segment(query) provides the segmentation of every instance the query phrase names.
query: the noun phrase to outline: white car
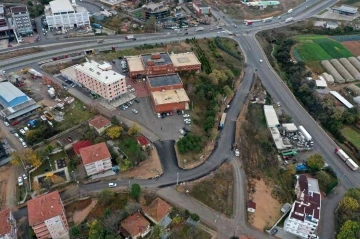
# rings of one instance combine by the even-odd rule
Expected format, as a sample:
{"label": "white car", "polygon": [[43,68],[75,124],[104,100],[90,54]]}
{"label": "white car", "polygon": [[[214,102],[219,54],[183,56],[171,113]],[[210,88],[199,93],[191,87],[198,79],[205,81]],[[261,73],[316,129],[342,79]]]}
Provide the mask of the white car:
{"label": "white car", "polygon": [[18,178],[18,185],[21,186],[23,185],[23,180],[21,176],[19,177]]}
{"label": "white car", "polygon": [[23,179],[26,180],[27,178],[26,174],[23,174]]}
{"label": "white car", "polygon": [[187,118],[183,120],[185,121],[183,122],[191,122],[191,119]]}
{"label": "white car", "polygon": [[185,121],[186,126],[187,125],[190,125],[192,123],[189,121]]}
{"label": "white car", "polygon": [[5,121],[4,121],[4,125],[7,126],[11,125],[7,122]]}
{"label": "white car", "polygon": [[179,131],[181,135],[184,135],[185,133],[186,132],[182,129],[179,130]]}
{"label": "white car", "polygon": [[14,136],[18,138],[19,138],[19,135],[16,133],[14,133]]}
{"label": "white car", "polygon": [[260,63],[264,62],[262,61],[264,60],[260,59]]}
{"label": "white car", "polygon": [[184,114],[183,117],[186,118],[190,117],[190,115],[188,114]]}
{"label": "white car", "polygon": [[108,186],[110,188],[116,187],[118,185],[115,183],[109,183]]}
{"label": "white car", "polygon": [[127,88],[130,89],[133,87],[130,85],[128,85]]}
{"label": "white car", "polygon": [[26,134],[25,130],[21,129],[19,130],[21,134],[25,135]]}
{"label": "white car", "polygon": [[160,118],[161,118],[161,114],[159,113],[157,113],[157,117]]}
{"label": "white car", "polygon": [[135,109],[133,109],[132,112],[136,114],[139,112]]}
{"label": "white car", "polygon": [[27,132],[30,130],[26,127],[24,127],[24,131]]}
{"label": "white car", "polygon": [[20,136],[19,138],[20,142],[24,142],[24,141]]}
{"label": "white car", "polygon": [[235,156],[239,157],[240,155],[239,149],[235,149]]}
{"label": "white car", "polygon": [[278,102],[276,103],[279,108],[281,105],[281,104],[282,103]]}
{"label": "white car", "polygon": [[26,148],[27,148],[27,144],[24,142],[22,142],[23,147]]}

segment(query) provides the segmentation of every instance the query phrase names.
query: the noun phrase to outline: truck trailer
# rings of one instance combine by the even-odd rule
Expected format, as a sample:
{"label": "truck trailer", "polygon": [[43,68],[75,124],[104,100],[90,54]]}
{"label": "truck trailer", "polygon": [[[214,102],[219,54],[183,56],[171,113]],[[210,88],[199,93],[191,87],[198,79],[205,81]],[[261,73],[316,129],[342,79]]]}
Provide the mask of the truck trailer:
{"label": "truck trailer", "polygon": [[223,113],[218,127],[219,130],[223,129],[225,123],[226,117],[226,113]]}
{"label": "truck trailer", "polygon": [[196,26],[195,31],[203,31],[205,29],[202,27],[197,27]]}
{"label": "truck trailer", "polygon": [[125,36],[125,39],[128,40],[135,40],[137,39],[133,36],[135,35],[129,35]]}
{"label": "truck trailer", "polygon": [[336,148],[334,152],[354,171],[356,171],[359,167],[343,150],[339,148]]}
{"label": "truck trailer", "polygon": [[311,141],[312,139],[312,137],[311,136],[303,126],[299,126],[299,129],[300,131],[304,136],[306,140],[307,141]]}

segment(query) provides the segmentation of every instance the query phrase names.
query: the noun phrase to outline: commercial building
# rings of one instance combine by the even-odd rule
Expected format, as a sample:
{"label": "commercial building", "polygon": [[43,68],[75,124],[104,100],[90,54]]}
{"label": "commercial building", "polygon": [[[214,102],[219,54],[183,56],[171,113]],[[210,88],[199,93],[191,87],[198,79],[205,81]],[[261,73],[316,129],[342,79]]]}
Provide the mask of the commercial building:
{"label": "commercial building", "polygon": [[144,212],[146,217],[151,220],[154,224],[160,225],[164,228],[166,228],[171,222],[172,221],[170,217],[169,216],[170,211],[171,213],[172,208],[170,205],[161,199],[160,198],[156,198],[151,204],[143,209]]}
{"label": "commercial building", "polygon": [[22,117],[25,117],[37,111],[41,106],[39,105],[32,99],[27,96],[15,86],[9,82],[0,82],[0,104],[4,109],[0,111],[0,117],[9,121],[10,123],[19,119]]}
{"label": "commercial building", "polygon": [[151,98],[152,102],[155,112],[159,113],[166,112],[174,112],[178,110],[185,110],[189,109],[190,100],[187,94],[183,88],[183,84],[178,74],[170,74],[166,75],[148,76],[147,79],[147,85],[151,94]]}
{"label": "commercial building", "polygon": [[68,232],[69,228],[66,218],[64,207],[58,191],[55,191],[30,200],[27,203],[29,224],[32,228],[35,234],[38,239],[45,239],[49,238],[56,239],[66,239],[70,237]]}
{"label": "commercial building", "polygon": [[280,125],[277,115],[273,106],[271,105],[264,105],[264,110],[266,122],[268,127],[279,127]]}
{"label": "commercial building", "polygon": [[103,133],[108,128],[111,126],[111,121],[101,115],[99,115],[89,121],[89,126],[95,129],[99,135]]}
{"label": "commercial building", "polygon": [[126,58],[128,63],[129,72],[130,78],[142,78],[146,76],[153,75],[167,74],[172,73],[184,71],[201,71],[201,64],[194,53],[192,52],[176,54],[169,54],[165,52],[158,53],[146,54],[138,56],[131,56]]}
{"label": "commercial building", "polygon": [[198,16],[209,16],[211,13],[211,7],[209,6],[204,2],[200,0],[201,1],[193,1],[193,3],[192,5],[195,11]]}
{"label": "commercial building", "polygon": [[24,36],[29,36],[33,34],[33,30],[28,10],[26,6],[18,6],[16,7],[11,7],[10,9],[14,25],[15,25],[15,28],[18,34]]}
{"label": "commercial building", "polygon": [[79,150],[81,158],[87,174],[89,176],[99,173],[101,173],[112,169],[111,156],[109,151],[106,145],[107,144],[103,142],[98,144],[97,144],[83,148]]}
{"label": "commercial building", "polygon": [[71,28],[83,26],[90,26],[90,21],[88,12],[86,8],[80,6],[75,4],[75,0],[71,0],[73,1],[72,5],[69,0],[54,0],[49,3],[49,5],[45,5],[45,11],[46,21],[48,25],[49,29],[56,29],[60,30],[66,28]]}
{"label": "commercial building", "polygon": [[16,221],[12,213],[9,209],[5,209],[0,211],[0,239],[17,239],[17,234]]}
{"label": "commercial building", "polygon": [[353,108],[354,106],[347,100],[341,95],[336,91],[330,91],[331,96],[332,95],[344,105],[349,109]]}
{"label": "commercial building", "polygon": [[121,232],[126,239],[130,238],[134,239],[141,238],[145,237],[151,230],[150,223],[138,212],[136,212],[136,213],[128,217],[121,222]]}
{"label": "commercial building", "polygon": [[10,22],[9,19],[6,17],[5,6],[0,4],[0,39],[8,39],[12,36],[14,35],[13,29],[14,27],[11,20]]}
{"label": "commercial building", "polygon": [[304,175],[297,176],[297,180],[295,188],[295,193],[297,197],[296,201],[293,204],[290,213],[288,217],[284,223],[284,230],[293,234],[299,237],[309,239],[317,239],[316,230],[319,223],[320,218],[321,202],[321,195],[320,193],[317,179],[308,178]]}
{"label": "commercial building", "polygon": [[144,5],[143,4],[142,10],[142,14],[143,18],[148,19],[152,18],[150,17],[154,17],[157,19],[162,19],[170,16],[170,9],[166,6],[165,6],[164,2],[155,3],[151,2]]}
{"label": "commercial building", "polygon": [[342,5],[339,7],[334,7],[332,8],[333,12],[334,12],[344,15],[353,15],[357,14],[358,10],[358,8],[356,7],[354,7],[346,5]]}
{"label": "commercial building", "polygon": [[73,67],[75,71],[75,79],[72,80],[84,87],[99,95],[105,99],[111,101],[117,98],[121,95],[127,92],[125,77],[122,75],[112,70],[108,63],[100,64],[96,62],[93,61],[80,64]]}

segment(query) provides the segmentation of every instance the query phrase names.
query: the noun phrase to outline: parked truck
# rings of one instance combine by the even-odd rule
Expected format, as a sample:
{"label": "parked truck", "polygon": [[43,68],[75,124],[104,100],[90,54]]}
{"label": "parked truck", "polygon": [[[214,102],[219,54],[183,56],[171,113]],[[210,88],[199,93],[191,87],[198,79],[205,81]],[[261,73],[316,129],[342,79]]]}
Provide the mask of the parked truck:
{"label": "parked truck", "polygon": [[125,39],[128,40],[135,40],[137,39],[133,36],[135,35],[129,35],[125,36]]}
{"label": "parked truck", "polygon": [[203,31],[205,29],[202,27],[197,27],[196,26],[195,31]]}
{"label": "parked truck", "polygon": [[359,167],[343,150],[339,148],[337,148],[336,147],[335,152],[349,167],[354,171],[356,171]]}
{"label": "parked truck", "polygon": [[301,133],[302,133],[305,138],[306,141],[311,141],[312,139],[312,137],[311,136],[303,126],[299,126],[299,129]]}
{"label": "parked truck", "polygon": [[297,151],[293,149],[289,150],[281,152],[282,156],[293,156],[297,155]]}
{"label": "parked truck", "polygon": [[47,90],[48,94],[51,98],[54,98],[55,96],[55,89],[51,87],[52,88],[50,88]]}
{"label": "parked truck", "polygon": [[226,113],[223,113],[218,127],[219,130],[223,129],[225,123],[226,117]]}
{"label": "parked truck", "polygon": [[285,23],[286,23],[290,22],[294,20],[293,17],[288,17],[290,18],[285,19]]}

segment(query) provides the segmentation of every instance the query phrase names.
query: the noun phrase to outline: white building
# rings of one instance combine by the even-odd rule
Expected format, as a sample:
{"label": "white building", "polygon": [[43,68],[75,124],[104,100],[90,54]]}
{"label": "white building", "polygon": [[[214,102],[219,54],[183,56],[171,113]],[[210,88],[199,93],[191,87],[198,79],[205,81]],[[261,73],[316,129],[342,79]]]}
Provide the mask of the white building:
{"label": "white building", "polygon": [[277,115],[273,106],[271,105],[264,105],[264,112],[267,125],[269,128],[272,127],[276,127],[280,126]]}
{"label": "white building", "polygon": [[13,18],[13,22],[16,27],[16,30],[18,34],[25,36],[31,35],[32,37],[33,31],[28,10],[26,6],[15,6],[17,7],[12,7],[10,8],[12,17]]}
{"label": "white building", "polygon": [[109,151],[106,145],[107,144],[103,142],[98,144],[86,147],[79,150],[87,175],[90,176],[95,174],[104,172],[112,169],[111,156]]}
{"label": "white building", "polygon": [[49,29],[55,29],[72,28],[82,26],[86,26],[90,25],[90,21],[88,11],[84,8],[75,4],[75,0],[73,0],[72,5],[69,0],[55,0],[48,3],[50,4],[45,6],[45,13],[46,19]]}
{"label": "white building", "polygon": [[295,187],[295,191],[297,198],[293,204],[288,218],[284,221],[284,230],[297,236],[301,238],[312,239],[317,239],[316,230],[319,223],[320,218],[321,202],[321,196],[319,190],[318,182],[316,179],[308,178],[304,175],[299,175],[301,176],[297,176],[297,182]]}

